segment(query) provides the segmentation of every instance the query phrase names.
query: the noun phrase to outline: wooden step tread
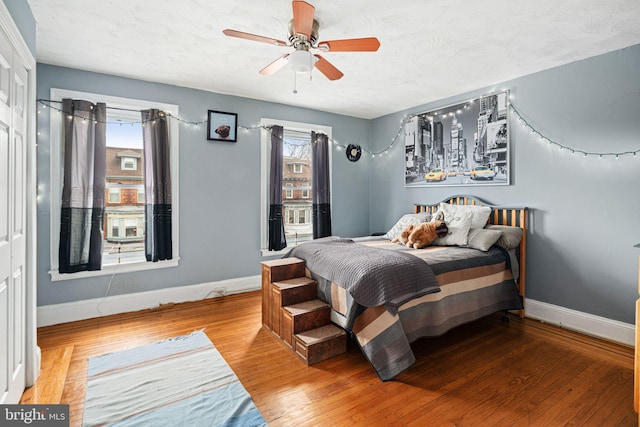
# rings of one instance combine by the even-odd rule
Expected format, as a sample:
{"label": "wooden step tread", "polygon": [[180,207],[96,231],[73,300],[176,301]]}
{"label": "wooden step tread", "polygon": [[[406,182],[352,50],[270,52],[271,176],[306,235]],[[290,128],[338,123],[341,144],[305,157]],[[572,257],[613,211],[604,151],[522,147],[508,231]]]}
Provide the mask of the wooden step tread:
{"label": "wooden step tread", "polygon": [[262,264],[269,267],[278,267],[296,264],[305,264],[304,260],[294,257],[290,257],[288,258],[284,258],[266,261],[263,261]]}
{"label": "wooden step tread", "polygon": [[328,304],[318,299],[307,301],[283,307],[283,308],[289,312],[294,316],[298,315],[328,308],[329,306]]}
{"label": "wooden step tread", "polygon": [[273,281],[273,285],[281,289],[286,289],[303,286],[318,283],[314,280],[306,277],[298,277],[296,278],[274,282]]}
{"label": "wooden step tread", "polygon": [[347,342],[346,332],[342,329],[332,324],[331,324],[296,334],[293,348],[296,355],[304,361],[307,365],[311,365],[346,352]]}
{"label": "wooden step tread", "polygon": [[296,338],[303,342],[308,346],[310,346],[319,342],[328,340],[347,334],[344,330],[332,324],[321,327],[296,334]]}

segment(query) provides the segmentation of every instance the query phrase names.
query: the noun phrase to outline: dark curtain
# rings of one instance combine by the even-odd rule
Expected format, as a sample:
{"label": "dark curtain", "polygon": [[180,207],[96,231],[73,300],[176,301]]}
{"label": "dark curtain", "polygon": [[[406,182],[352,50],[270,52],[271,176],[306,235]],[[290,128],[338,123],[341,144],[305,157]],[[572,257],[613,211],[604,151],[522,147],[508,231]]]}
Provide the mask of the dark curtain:
{"label": "dark curtain", "polygon": [[274,125],[271,129],[271,144],[269,192],[270,196],[269,201],[269,229],[268,233],[269,245],[268,249],[275,251],[284,249],[287,245],[284,228],[283,216],[282,195],[283,159],[283,126]]}
{"label": "dark curtain", "polygon": [[102,265],[102,250],[103,222],[105,205],[106,151],[106,105],[102,103],[94,104],[88,101],[64,99],[62,105],[64,125],[64,171],[61,214],[58,273],[100,270]]}
{"label": "dark curtain", "polygon": [[141,111],[143,126],[144,163],[145,195],[145,253],[147,261],[153,262],[172,259],[172,215],[171,192],[170,147],[166,113],[155,109]]}
{"label": "dark curtain", "polygon": [[329,143],[327,135],[320,133],[311,132],[312,152],[312,204],[313,239],[329,236],[332,234],[331,227],[330,188],[329,147]]}

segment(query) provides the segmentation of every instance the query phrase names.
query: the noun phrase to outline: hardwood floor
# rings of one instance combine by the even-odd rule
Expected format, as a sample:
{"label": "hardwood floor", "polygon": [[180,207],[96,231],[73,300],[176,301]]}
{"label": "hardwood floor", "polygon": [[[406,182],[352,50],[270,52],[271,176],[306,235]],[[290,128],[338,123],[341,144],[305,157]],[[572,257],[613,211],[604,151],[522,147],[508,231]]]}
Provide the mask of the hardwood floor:
{"label": "hardwood floor", "polygon": [[[203,329],[240,379],[270,426],[435,426],[446,425],[469,426],[635,426],[639,417],[633,410],[633,349],[584,336],[527,319],[522,320],[513,315],[507,324],[497,315],[460,327],[438,338],[420,340],[412,345],[418,362],[391,382],[381,382],[355,344],[351,341],[347,353],[308,367],[261,326],[261,298],[260,291],[191,303],[164,306],[160,308],[41,328],[38,332],[38,343],[43,352],[43,372],[35,388],[51,382],[64,383],[60,402],[70,404],[71,426],[81,425],[88,358]],[[72,351],[67,369],[45,369],[51,356],[63,363],[70,346]],[[38,394],[31,392],[30,403],[57,403],[53,401],[38,401]],[[41,399],[56,399],[45,394]]]}

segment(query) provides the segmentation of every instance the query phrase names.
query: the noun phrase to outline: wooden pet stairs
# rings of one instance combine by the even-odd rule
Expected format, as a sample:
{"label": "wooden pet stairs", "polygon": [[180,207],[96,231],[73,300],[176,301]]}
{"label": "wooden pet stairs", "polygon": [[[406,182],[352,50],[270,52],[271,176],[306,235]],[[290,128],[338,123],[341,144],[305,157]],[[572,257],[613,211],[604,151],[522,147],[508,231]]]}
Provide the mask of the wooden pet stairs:
{"label": "wooden pet stairs", "polygon": [[346,352],[347,345],[346,332],[332,323],[330,319],[330,306],[317,298],[317,282],[305,276],[305,264],[303,260],[296,258],[285,258],[276,260],[262,262],[262,324],[278,339],[308,365],[314,364],[339,354]]}

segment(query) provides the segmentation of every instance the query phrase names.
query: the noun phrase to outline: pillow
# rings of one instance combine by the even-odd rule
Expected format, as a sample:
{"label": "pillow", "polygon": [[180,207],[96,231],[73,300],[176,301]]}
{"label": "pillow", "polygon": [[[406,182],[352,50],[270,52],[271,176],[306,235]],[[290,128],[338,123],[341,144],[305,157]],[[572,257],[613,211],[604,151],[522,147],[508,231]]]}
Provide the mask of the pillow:
{"label": "pillow", "polygon": [[483,228],[484,229],[471,229],[468,236],[468,241],[467,245],[472,248],[480,250],[485,252],[501,238],[503,234],[502,231]]}
{"label": "pillow", "polygon": [[387,239],[391,240],[395,238],[400,236],[401,231],[408,225],[417,225],[423,222],[428,222],[431,218],[431,214],[424,212],[414,214],[406,214],[399,219],[396,223],[384,236]]}
{"label": "pillow", "polygon": [[492,211],[492,208],[488,206],[468,205],[455,205],[447,203],[441,203],[439,208],[444,212],[446,221],[460,211],[470,212],[472,216],[471,221],[471,229],[484,228]]}
{"label": "pillow", "polygon": [[460,246],[466,246],[468,241],[468,237],[471,225],[471,221],[472,217],[470,212],[461,210],[454,215],[447,218],[445,214],[445,221],[448,227],[448,234],[444,237],[436,239],[433,243],[434,245],[447,246],[451,246],[455,245]]}
{"label": "pillow", "polygon": [[487,225],[485,229],[493,230],[497,230],[502,232],[502,236],[497,240],[496,244],[502,247],[507,250],[517,248],[522,238],[522,228],[514,226],[496,225]]}

